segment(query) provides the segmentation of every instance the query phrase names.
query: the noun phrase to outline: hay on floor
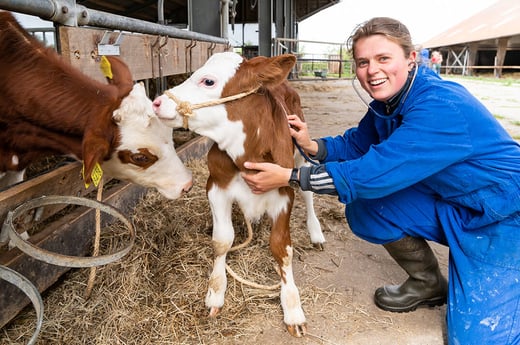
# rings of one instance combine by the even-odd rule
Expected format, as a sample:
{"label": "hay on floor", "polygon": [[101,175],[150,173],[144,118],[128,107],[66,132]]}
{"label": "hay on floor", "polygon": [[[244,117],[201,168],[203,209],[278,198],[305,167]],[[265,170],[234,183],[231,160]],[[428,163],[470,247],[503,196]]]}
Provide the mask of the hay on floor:
{"label": "hay on floor", "polygon": [[[283,317],[279,299],[279,291],[256,290],[243,285],[228,276],[228,286],[224,308],[217,318],[208,318],[204,300],[213,259],[211,240],[212,219],[205,191],[205,184],[208,174],[205,160],[196,160],[187,164],[194,174],[194,188],[179,200],[169,201],[154,191],[149,191],[131,215],[137,231],[136,245],[128,255],[118,262],[98,268],[95,284],[89,300],[84,300],[84,295],[89,269],[73,269],[63,277],[62,281],[44,295],[45,318],[38,344],[140,344],[186,344],[241,343],[262,331],[259,327],[267,322],[274,327],[283,327]],[[269,249],[269,220],[263,219],[255,225],[253,241],[249,246],[228,255],[228,263],[240,275],[258,283],[271,285],[279,281]],[[34,311],[29,307],[9,325],[0,331],[0,343],[23,344],[34,331]],[[320,304],[323,314],[331,314],[334,305],[346,303],[335,291],[310,287],[300,287],[303,305]],[[292,216],[292,228],[303,229],[291,232],[297,257],[313,250],[304,226],[305,216]],[[120,245],[118,231],[123,235],[124,229],[118,230],[116,223],[102,241],[101,253],[106,253]],[[237,207],[234,211],[235,244],[240,243],[246,238],[247,232],[243,218]],[[343,218],[342,212],[326,204],[320,212],[322,217]],[[293,215],[305,212],[302,201],[297,199]],[[258,323],[258,318],[266,319],[263,323]],[[341,314],[335,320],[341,323]]]}

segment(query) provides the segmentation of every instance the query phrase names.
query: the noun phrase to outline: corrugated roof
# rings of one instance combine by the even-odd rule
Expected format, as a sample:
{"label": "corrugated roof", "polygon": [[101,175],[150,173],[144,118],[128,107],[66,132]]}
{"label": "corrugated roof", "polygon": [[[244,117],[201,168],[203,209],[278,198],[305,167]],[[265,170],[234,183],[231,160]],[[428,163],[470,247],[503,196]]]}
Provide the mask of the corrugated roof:
{"label": "corrugated roof", "polygon": [[425,48],[450,46],[465,43],[474,42],[503,37],[514,36],[520,34],[520,1],[516,0],[498,0],[495,4],[472,16],[422,44]]}

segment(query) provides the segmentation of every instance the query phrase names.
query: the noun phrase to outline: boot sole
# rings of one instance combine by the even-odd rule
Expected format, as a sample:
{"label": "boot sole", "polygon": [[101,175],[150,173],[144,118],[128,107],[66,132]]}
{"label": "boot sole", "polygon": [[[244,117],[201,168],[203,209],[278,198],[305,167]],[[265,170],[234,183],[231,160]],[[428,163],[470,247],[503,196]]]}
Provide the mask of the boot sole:
{"label": "boot sole", "polygon": [[426,306],[430,307],[441,306],[446,304],[446,297],[437,297],[433,298],[424,300],[420,300],[413,304],[413,305],[401,307],[391,306],[381,304],[377,299],[374,299],[375,304],[381,309],[392,312],[402,313],[415,311],[419,306]]}

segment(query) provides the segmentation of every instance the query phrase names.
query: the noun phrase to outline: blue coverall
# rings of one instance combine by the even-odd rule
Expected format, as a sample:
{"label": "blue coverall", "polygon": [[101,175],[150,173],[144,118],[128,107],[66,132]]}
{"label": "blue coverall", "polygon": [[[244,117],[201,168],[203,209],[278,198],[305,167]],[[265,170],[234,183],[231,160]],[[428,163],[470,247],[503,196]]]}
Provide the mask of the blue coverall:
{"label": "blue coverall", "polygon": [[340,201],[346,204],[346,217],[353,232],[364,240],[379,244],[396,241],[406,236],[420,237],[450,246],[447,315],[448,340],[450,345],[489,344],[520,344],[520,147],[484,106],[461,85],[441,79],[429,69],[421,66],[407,96],[392,114],[385,116],[385,103],[373,101],[371,107],[356,128],[349,129],[342,136],[321,138],[326,146],[327,156],[321,162],[333,180]]}

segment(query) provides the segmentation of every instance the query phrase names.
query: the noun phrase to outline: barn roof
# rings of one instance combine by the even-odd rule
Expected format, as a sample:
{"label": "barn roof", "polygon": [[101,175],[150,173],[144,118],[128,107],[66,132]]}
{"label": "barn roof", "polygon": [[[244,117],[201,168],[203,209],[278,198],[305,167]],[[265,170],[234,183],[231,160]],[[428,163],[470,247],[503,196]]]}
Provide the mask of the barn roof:
{"label": "barn roof", "polygon": [[[113,0],[77,0],[76,3],[92,9],[125,16],[156,23],[158,20],[157,0],[133,0],[129,1]],[[164,1],[164,18],[167,23],[181,26],[187,24],[188,20],[188,0],[172,0],[168,1]],[[301,21],[318,12],[340,2],[342,0],[294,0],[294,11],[297,21]],[[257,1],[238,1],[236,11],[235,23],[258,23],[257,10]]]}
{"label": "barn roof", "polygon": [[480,12],[470,17],[427,41],[422,44],[424,48],[443,47],[504,37],[520,35],[520,2],[517,0],[499,0],[494,4]]}

